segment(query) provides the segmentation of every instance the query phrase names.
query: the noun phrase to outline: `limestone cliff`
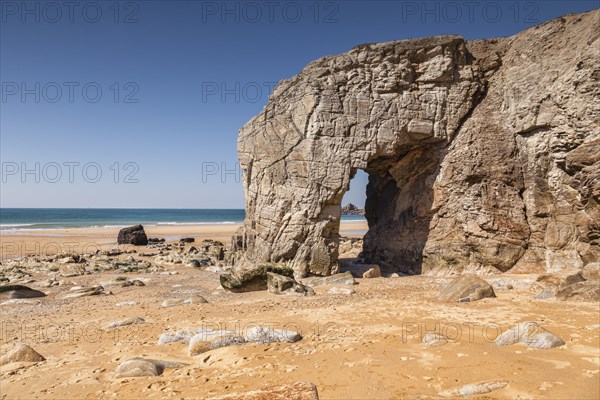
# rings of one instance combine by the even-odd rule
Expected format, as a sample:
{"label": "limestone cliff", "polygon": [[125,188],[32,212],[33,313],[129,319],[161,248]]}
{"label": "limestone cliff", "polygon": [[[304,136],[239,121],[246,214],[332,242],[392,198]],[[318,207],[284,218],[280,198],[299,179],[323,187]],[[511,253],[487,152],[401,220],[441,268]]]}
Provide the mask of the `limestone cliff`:
{"label": "limestone cliff", "polygon": [[293,78],[279,83],[265,108],[239,131],[238,152],[244,175],[246,221],[233,242],[238,253],[234,273],[267,262],[288,264],[298,276],[331,274],[337,270],[341,200],[358,168],[370,174],[365,209],[369,227],[363,251],[366,261],[380,264],[384,271],[419,273],[525,271],[548,271],[579,266],[600,259],[600,65],[597,61],[600,50],[600,10],[584,14],[565,16],[507,38],[467,42],[459,36],[441,36],[358,46],[346,53],[313,61]]}

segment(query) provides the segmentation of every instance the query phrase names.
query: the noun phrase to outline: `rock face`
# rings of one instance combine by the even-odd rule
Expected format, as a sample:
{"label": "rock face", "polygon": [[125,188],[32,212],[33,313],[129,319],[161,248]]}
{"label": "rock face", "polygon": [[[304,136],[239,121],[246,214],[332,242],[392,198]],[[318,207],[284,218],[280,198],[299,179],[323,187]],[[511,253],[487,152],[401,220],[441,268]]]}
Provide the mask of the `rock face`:
{"label": "rock face", "polygon": [[148,244],[148,239],[145,233],[144,229],[142,225],[137,225],[135,226],[129,227],[121,229],[118,234],[118,244],[123,244],[142,245],[144,246]]}
{"label": "rock face", "polygon": [[578,15],[567,15],[507,38],[467,42],[457,35],[361,45],[344,54],[318,59],[275,89],[266,108],[239,130],[238,151],[244,174],[246,220],[232,241],[236,251],[234,272],[269,262],[291,265],[297,278],[311,274],[328,275],[337,271],[341,200],[358,168],[369,173],[365,211],[369,226],[364,245],[364,262],[380,264],[383,272],[424,273],[478,271],[553,272],[567,267],[578,268],[600,258],[600,90],[597,57],[600,10]]}
{"label": "rock face", "polygon": [[341,213],[343,215],[364,215],[364,209],[359,208],[355,205],[351,203],[346,204],[343,208],[342,206]]}

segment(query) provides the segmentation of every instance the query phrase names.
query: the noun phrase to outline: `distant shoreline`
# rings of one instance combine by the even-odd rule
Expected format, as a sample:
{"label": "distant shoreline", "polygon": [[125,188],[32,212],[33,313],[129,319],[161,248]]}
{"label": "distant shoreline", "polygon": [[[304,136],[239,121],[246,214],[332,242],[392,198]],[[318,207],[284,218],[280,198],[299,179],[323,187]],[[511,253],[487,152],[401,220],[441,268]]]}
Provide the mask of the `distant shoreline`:
{"label": "distant shoreline", "polygon": [[[0,261],[18,257],[33,255],[42,257],[58,253],[72,253],[85,254],[100,249],[104,250],[118,247],[116,241],[120,227],[77,227],[75,228],[28,229],[13,230],[8,233],[0,230]],[[231,243],[231,238],[242,223],[225,224],[213,223],[186,225],[145,225],[146,234],[150,237],[164,238],[167,242],[176,241],[184,237],[193,237],[198,243],[206,239],[219,240],[227,245]],[[368,229],[366,220],[342,220],[340,226],[340,234],[344,236],[362,237]],[[144,251],[145,246],[133,247],[139,251]]]}

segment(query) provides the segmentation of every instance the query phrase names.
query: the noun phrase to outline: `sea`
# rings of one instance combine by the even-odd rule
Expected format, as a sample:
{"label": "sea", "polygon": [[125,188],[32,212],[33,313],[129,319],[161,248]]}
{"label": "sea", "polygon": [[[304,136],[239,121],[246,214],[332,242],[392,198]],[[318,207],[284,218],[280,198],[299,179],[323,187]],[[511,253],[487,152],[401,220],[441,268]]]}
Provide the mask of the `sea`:
{"label": "sea", "polygon": [[[176,225],[192,225],[239,224],[243,222],[245,215],[244,209],[129,209],[107,208],[0,208],[0,232],[5,234],[16,233],[23,230],[103,227],[108,228],[122,227],[140,224],[147,226]],[[343,215],[341,221],[361,221],[365,220],[363,216]]]}

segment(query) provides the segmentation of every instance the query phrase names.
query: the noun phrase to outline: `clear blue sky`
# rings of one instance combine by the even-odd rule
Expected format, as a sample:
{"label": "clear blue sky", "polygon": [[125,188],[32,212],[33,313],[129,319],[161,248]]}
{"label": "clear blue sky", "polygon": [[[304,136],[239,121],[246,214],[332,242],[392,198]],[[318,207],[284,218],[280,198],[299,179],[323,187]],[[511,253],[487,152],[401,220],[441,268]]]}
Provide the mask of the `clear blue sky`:
{"label": "clear blue sky", "polygon": [[[599,8],[599,1],[458,1],[454,2],[380,1],[296,1],[244,2],[176,1],[17,2],[1,0],[0,79],[2,83],[0,152],[3,178],[0,200],[1,207],[78,207],[243,208],[242,184],[234,172],[220,177],[222,167],[235,171],[237,159],[236,142],[238,129],[265,105],[273,83],[298,73],[307,63],[321,56],[338,54],[364,42],[379,42],[441,34],[460,34],[469,39],[507,36],[560,15]],[[366,176],[359,174],[345,200],[364,205]],[[39,171],[22,174],[24,168],[35,171]]]}

